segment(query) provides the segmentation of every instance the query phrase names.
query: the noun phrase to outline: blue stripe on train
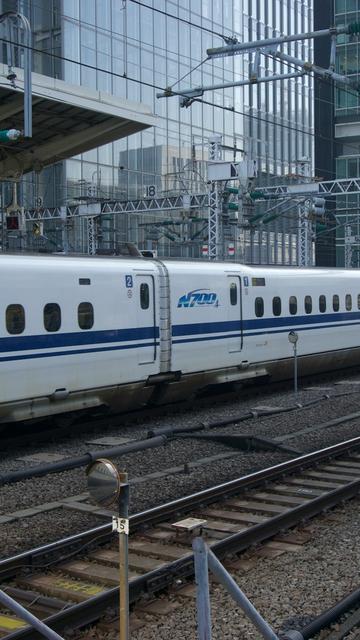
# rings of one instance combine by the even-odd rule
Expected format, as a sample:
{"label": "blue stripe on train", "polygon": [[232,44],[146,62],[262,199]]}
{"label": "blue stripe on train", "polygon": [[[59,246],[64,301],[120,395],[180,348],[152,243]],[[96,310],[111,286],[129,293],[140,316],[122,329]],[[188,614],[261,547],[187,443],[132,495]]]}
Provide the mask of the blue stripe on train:
{"label": "blue stripe on train", "polygon": [[[30,336],[16,336],[0,338],[0,353],[22,351],[31,351],[31,353],[18,355],[0,356],[0,361],[21,360],[32,358],[39,358],[90,353],[158,346],[159,328],[149,327],[66,333],[59,333]],[[244,337],[257,336],[287,332],[291,329],[306,330],[348,326],[360,324],[360,312],[337,313],[271,318],[260,318],[242,321],[238,320],[217,322],[193,323],[172,326],[173,344],[221,340],[241,337],[241,323]],[[70,346],[77,347],[83,346],[88,348],[63,351],[33,353],[38,349],[52,349]],[[126,342],[127,344],[106,347],[91,348],[91,345],[111,343],[114,342]],[[147,339],[146,343],[138,342]]]}
{"label": "blue stripe on train", "polygon": [[152,342],[148,343],[135,343],[110,347],[99,348],[91,349],[73,350],[54,352],[31,353],[14,356],[10,356],[0,357],[0,362],[14,361],[32,359],[72,355],[86,354],[93,353],[114,351],[128,349],[133,349],[139,347],[154,347],[159,345],[159,342]]}
{"label": "blue stripe on train", "polygon": [[[159,338],[159,328],[150,326],[140,328],[128,329],[93,331],[87,331],[68,333],[54,333],[41,335],[25,336],[16,336],[0,338],[0,352],[9,352],[75,346],[110,343],[115,342],[125,342],[156,339]],[[140,344],[136,346],[144,346]]]}
{"label": "blue stripe on train", "polygon": [[[241,321],[239,320],[216,322],[194,323],[175,325],[172,331],[173,337],[229,331],[237,331],[241,329],[241,324],[245,334],[248,330],[273,329],[268,333],[279,331],[279,327],[285,327],[302,329],[307,328],[320,328],[318,327],[305,327],[305,325],[313,325],[320,324],[324,327],[333,324],[343,326],[355,323],[358,319],[360,322],[360,312],[347,312],[343,313],[337,313],[283,317],[259,318]],[[252,335],[261,335],[268,332],[261,332]]]}
{"label": "blue stripe on train", "polygon": [[334,323],[327,326],[323,324],[316,326],[304,326],[288,325],[286,328],[255,332],[245,331],[241,334],[241,332],[236,334],[230,334],[230,332],[225,335],[219,335],[196,337],[172,340],[174,344],[179,344],[187,342],[195,342],[218,339],[239,337],[243,335],[244,338],[256,336],[263,336],[289,332],[289,330],[293,330],[304,331],[344,327],[349,326],[358,326],[360,322],[350,322],[348,323]]}

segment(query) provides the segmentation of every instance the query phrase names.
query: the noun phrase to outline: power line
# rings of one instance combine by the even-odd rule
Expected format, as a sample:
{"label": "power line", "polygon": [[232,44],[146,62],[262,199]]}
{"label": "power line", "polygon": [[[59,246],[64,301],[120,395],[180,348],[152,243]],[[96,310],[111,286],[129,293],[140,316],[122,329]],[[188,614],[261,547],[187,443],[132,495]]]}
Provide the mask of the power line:
{"label": "power line", "polygon": [[168,13],[163,10],[153,7],[147,5],[143,3],[138,0],[129,0],[134,4],[141,6],[163,15],[167,17],[173,18],[186,24],[192,27],[198,27],[207,32],[220,38],[220,39],[224,39],[224,34],[220,32],[217,32],[204,26],[195,24],[192,22],[183,18]]}
{"label": "power line", "polygon": [[[280,127],[287,130],[297,132],[315,138],[316,136],[324,140],[333,140],[326,136],[319,135],[301,128],[295,127],[279,122],[274,121],[238,110],[233,107],[229,107],[221,105],[202,99],[195,99],[194,101],[216,108],[231,112],[252,119],[268,124],[275,127]],[[46,53],[45,55],[86,68],[110,75],[124,80],[128,80],[137,84],[143,85],[153,89],[164,91],[165,88],[146,81],[130,77],[126,72],[120,74],[113,71],[105,70],[93,65],[83,62],[71,59],[52,52],[53,53]],[[31,46],[32,51],[37,53],[44,54],[44,51]],[[13,41],[9,41],[0,37],[0,42],[10,42],[10,44],[19,44]],[[22,45],[24,49],[27,46]]]}
{"label": "power line", "polygon": [[[46,52],[35,47],[31,47],[32,51],[44,55],[86,68],[93,70],[126,80],[158,90],[164,90],[164,88],[149,82],[128,76],[126,72],[120,74],[113,71],[102,69],[94,65],[68,58],[52,52]],[[305,130],[301,128],[295,127],[279,122],[274,121],[238,110],[233,107],[228,107],[221,105],[202,99],[203,100],[196,99],[197,102],[227,111],[268,124],[275,127],[279,127],[313,137],[317,137],[323,140],[333,141],[333,139],[328,137]],[[15,41],[9,41],[4,38],[0,38],[0,41],[7,42],[18,45]],[[359,155],[359,149],[353,145],[348,145],[353,147]],[[135,0],[130,0],[140,5],[147,6]],[[21,45],[25,48],[27,46]],[[324,101],[328,103],[329,101]]]}
{"label": "power line", "polygon": [[[106,70],[90,64],[65,57],[55,53],[46,53],[45,55],[67,62],[74,64],[109,75],[140,84],[158,90],[164,91],[166,89],[153,83],[131,77],[125,72],[122,74],[112,71]],[[275,123],[268,120],[236,110],[234,107],[227,107],[203,100],[200,101],[200,102],[229,111],[252,118],[260,120],[295,131],[297,131],[306,135],[315,135],[302,129],[297,129],[281,123]],[[10,41],[0,36],[0,42],[8,42],[11,44],[19,44],[12,41]],[[30,47],[33,52],[44,54],[43,50],[38,49],[34,47]],[[21,46],[24,48],[29,48],[24,45]]]}
{"label": "power line", "polygon": [[[63,13],[57,12],[60,17],[67,21],[78,24],[80,29],[82,26],[91,27],[94,31],[99,32],[107,33],[111,36],[118,36],[124,39],[124,41],[130,40],[139,44],[143,44],[141,40],[132,36],[130,36],[126,33],[121,33],[94,23],[88,22],[82,18],[77,18]],[[135,0],[129,0],[133,3],[163,15],[177,20],[193,27],[201,31],[205,31],[223,40],[223,34],[212,30],[200,24],[197,24],[161,10],[142,3]],[[51,17],[53,13],[49,8],[45,8],[41,5],[32,2],[33,6],[46,11],[47,11]],[[155,48],[165,52],[168,51],[163,47],[159,46],[154,43]],[[52,55],[45,50],[42,50],[43,54]],[[190,60],[191,60],[190,56],[182,55]],[[95,51],[97,50],[89,47],[85,47]],[[215,65],[215,68],[222,68]],[[126,11],[124,7],[124,12]]]}
{"label": "power line", "polygon": [[[211,29],[200,24],[195,23],[170,13],[143,3],[138,0],[129,0],[134,4],[152,11],[177,20],[193,27],[209,33],[221,39],[225,39],[223,33]],[[63,13],[57,13],[67,20],[78,23],[80,28],[83,25],[91,27],[95,30],[119,36],[125,40],[130,40],[142,45],[142,41],[125,33],[121,33],[86,21]],[[295,65],[285,61],[276,60],[269,54],[263,53],[266,57],[281,65],[285,65],[290,68],[297,69]],[[318,96],[314,96],[314,101],[335,105],[333,101],[326,100]],[[331,80],[315,77],[315,79],[324,82],[333,87]],[[171,86],[173,86],[179,82],[197,68],[196,66]],[[342,90],[350,95],[354,95],[351,89],[343,88]],[[154,44],[155,48],[167,52],[165,48],[159,46]],[[53,56],[53,54],[49,53],[45,50],[39,50],[45,55]],[[44,7],[33,2],[33,5],[44,10]],[[209,59],[205,59],[197,65],[200,66]],[[73,63],[77,63],[86,66],[86,64],[74,60]],[[96,53],[96,49],[83,46]],[[45,11],[52,15],[52,11],[45,8]],[[103,71],[117,75],[113,72],[102,70]],[[244,74],[240,74],[240,77],[245,78]],[[187,58],[190,60],[189,56],[182,56]],[[128,78],[135,82],[135,79]],[[91,68],[97,69],[95,66]],[[214,59],[211,63],[214,64]]]}
{"label": "power line", "polygon": [[[222,32],[213,30],[200,24],[197,24],[185,19],[152,6],[144,4],[138,0],[128,0],[135,4],[165,16],[166,17],[173,18],[190,26],[198,28],[222,39],[224,35]],[[68,20],[106,32],[112,35],[114,34],[126,37],[122,34],[109,28],[84,20],[83,17],[79,18],[57,11],[56,14],[57,15]],[[48,7],[44,7],[42,4],[38,4],[33,1],[31,5],[48,13],[52,17],[54,12]],[[126,12],[126,8],[124,6],[124,13]],[[200,18],[202,17],[198,14]]]}
{"label": "power line", "polygon": [[[311,76],[315,82],[322,82],[328,86],[336,89],[336,83],[330,79],[313,75]],[[330,105],[336,108],[336,104],[334,100],[327,100],[318,96],[314,96],[314,101],[322,102]],[[346,87],[341,87],[341,90],[350,95],[359,97],[358,93],[350,88]],[[294,64],[287,61],[281,61],[281,64],[285,65],[289,68],[293,70],[298,70],[298,67]],[[264,54],[265,56],[271,59],[275,62],[274,58],[269,54]]]}

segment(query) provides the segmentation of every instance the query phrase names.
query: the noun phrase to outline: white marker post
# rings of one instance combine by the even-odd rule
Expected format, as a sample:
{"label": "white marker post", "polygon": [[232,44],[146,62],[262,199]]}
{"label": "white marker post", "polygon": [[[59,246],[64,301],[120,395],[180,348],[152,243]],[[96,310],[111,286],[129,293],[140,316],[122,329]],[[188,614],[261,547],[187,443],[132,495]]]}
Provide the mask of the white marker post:
{"label": "white marker post", "polygon": [[129,517],[128,513],[129,503],[129,493],[128,474],[124,472],[119,472],[113,463],[106,459],[97,459],[87,468],[87,483],[90,496],[95,503],[103,507],[112,507],[117,506],[116,513],[113,517],[113,531],[117,532],[119,536],[119,622],[120,640],[128,640],[129,636],[129,601],[128,578],[128,551]]}
{"label": "white marker post", "polygon": [[288,339],[291,345],[292,344],[293,345],[294,359],[294,392],[296,396],[298,392],[298,381],[297,360],[297,344],[299,336],[298,336],[297,332],[293,331],[290,331],[288,335]]}

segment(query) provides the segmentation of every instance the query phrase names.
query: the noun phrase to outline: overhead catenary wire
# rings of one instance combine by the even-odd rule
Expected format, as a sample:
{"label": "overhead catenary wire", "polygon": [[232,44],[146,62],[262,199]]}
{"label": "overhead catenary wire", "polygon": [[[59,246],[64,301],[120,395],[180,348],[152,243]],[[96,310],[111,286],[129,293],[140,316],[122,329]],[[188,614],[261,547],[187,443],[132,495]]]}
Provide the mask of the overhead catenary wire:
{"label": "overhead catenary wire", "polygon": [[[108,70],[100,69],[99,67],[65,57],[57,54],[32,47],[33,51],[71,63],[78,65],[117,77],[155,89],[162,89],[164,88],[154,84],[140,79],[131,77],[125,72],[121,74]],[[302,128],[290,126],[282,122],[275,122],[266,118],[247,113],[228,106],[218,104],[205,100],[196,100],[196,101],[215,108],[219,108],[252,119],[285,129],[298,132],[304,135],[315,137],[315,133],[311,131],[307,131]],[[136,0],[131,0],[131,2],[160,13],[163,13],[169,17],[179,20],[197,28],[206,30],[220,38],[224,37],[222,33],[211,30],[192,22],[147,5]],[[334,105],[334,102],[325,100],[316,96],[314,99]],[[332,140],[331,138],[321,135],[316,136],[323,140]],[[188,75],[207,60],[203,60],[194,70],[190,70],[184,75]],[[114,32],[122,37],[128,38],[127,35]],[[79,24],[93,24],[83,22],[76,19]],[[320,167],[315,167],[315,170],[322,171]],[[353,146],[354,150],[358,153],[358,148]],[[289,63],[283,62],[279,64],[286,64],[290,67]],[[110,29],[108,33],[114,33]],[[0,37],[0,41],[5,40]]]}
{"label": "overhead catenary wire", "polygon": [[[305,131],[304,129],[287,125],[282,122],[274,122],[260,116],[251,115],[240,111],[234,108],[221,105],[204,100],[197,101],[217,109],[218,108],[231,111],[260,122],[267,122],[270,126],[279,127],[293,131],[297,131],[304,135],[316,135],[309,131]],[[64,56],[58,56],[65,60],[83,66],[89,67],[100,72],[107,73],[111,75],[117,75],[127,80],[151,87],[156,88],[154,84],[130,77],[125,72],[122,76],[111,71],[101,69],[97,67],[78,61],[66,59]],[[182,19],[177,16],[168,13],[164,11],[158,10],[143,3],[135,0],[130,0],[136,4],[148,9],[157,11],[171,18],[181,21],[197,28],[202,29],[202,25],[194,24],[190,21]],[[194,69],[191,69],[171,86],[174,86],[180,82],[207,61],[207,58],[198,64]],[[205,29],[217,37],[223,38],[223,34],[207,29]],[[39,50],[46,55],[53,55],[46,52]],[[326,139],[325,135],[320,137]],[[290,65],[285,62],[284,64]]]}
{"label": "overhead catenary wire", "polygon": [[[214,36],[224,40],[229,37],[222,31],[216,31],[205,26],[155,7],[146,4],[138,0],[129,0],[131,3],[165,16],[171,18],[188,25],[209,33]],[[64,13],[59,13],[60,16],[80,25],[86,25],[108,33],[112,35],[118,35],[127,40],[128,39],[133,40],[140,43],[140,40],[132,37],[127,34],[114,31],[105,27],[101,27],[90,22],[69,15]],[[114,72],[100,69],[92,65],[73,60],[74,61],[68,60],[68,61],[92,68],[115,76],[119,75]],[[149,86],[153,86],[153,88],[159,89],[160,87],[153,85],[144,81],[133,78],[124,75],[128,80]],[[314,101],[315,100],[335,105],[334,101],[328,101],[315,95]],[[51,56],[57,55],[41,50],[37,50],[41,53]],[[274,61],[282,65],[283,64],[290,66],[289,62],[281,61]],[[276,123],[277,125],[285,128],[289,128],[288,126],[282,123]],[[222,105],[218,105],[214,103],[210,105],[218,108],[222,108]],[[342,89],[346,92],[348,92],[352,95],[351,89]],[[324,136],[320,136],[324,139],[330,140],[330,138]],[[326,79],[322,78],[316,78],[325,82],[326,82]],[[245,118],[249,116],[249,114],[242,114]],[[302,130],[298,131],[301,133],[309,133]],[[56,56],[66,60],[66,58],[60,56]],[[255,119],[259,118],[255,116],[250,116]],[[274,60],[269,54],[264,54],[267,55]],[[231,32],[231,36],[233,36],[234,32]],[[331,84],[330,79],[327,83]],[[124,11],[127,9],[124,5]],[[310,133],[307,135],[315,135]],[[357,154],[359,150],[356,148]],[[270,124],[274,124],[272,121]],[[198,14],[200,19],[200,14]]]}
{"label": "overhead catenary wire", "polygon": [[[134,4],[138,5],[157,13],[162,14],[167,17],[172,18],[189,25],[195,28],[209,33],[224,40],[227,36],[221,32],[215,31],[195,22],[190,21],[152,6],[144,4],[138,0],[129,0]],[[108,28],[99,26],[85,20],[73,17],[63,13],[58,14],[64,18],[78,24],[87,26],[102,32],[121,37],[126,41],[129,40],[141,44],[141,39],[132,37],[127,33],[121,33]],[[334,101],[330,101],[315,95],[314,100],[320,102],[335,105]],[[264,55],[281,65],[291,66],[289,62],[281,61],[275,61],[270,54],[263,53]],[[331,81],[324,78],[316,77],[316,80],[332,85]],[[348,88],[341,89],[353,96],[353,91]],[[154,44],[155,49],[167,52],[164,48]],[[42,54],[51,56],[52,54],[45,50],[41,50]],[[218,59],[212,59],[212,64],[217,68],[222,68],[216,66],[215,61]],[[94,52],[95,49],[81,45]],[[191,60],[190,56],[185,56],[184,52],[180,55],[187,57]],[[240,77],[245,78],[245,74],[240,74]],[[199,65],[203,64],[207,59],[199,63]],[[34,6],[41,7],[34,3]],[[133,81],[136,79],[127,78]],[[49,8],[48,12],[52,13]],[[297,69],[293,65],[292,68]],[[180,81],[179,79],[175,84]],[[74,63],[79,61],[73,61]]]}
{"label": "overhead catenary wire", "polygon": [[[241,111],[236,109],[232,106],[231,107],[214,103],[210,101],[195,99],[194,101],[210,106],[234,113],[248,118],[267,123],[271,125],[276,126],[292,131],[315,137],[315,133],[311,131],[307,131],[303,129],[284,124],[284,123],[274,121]],[[75,60],[53,53],[47,53],[46,55],[59,59],[63,61],[75,64],[116,77],[155,89],[165,91],[164,87],[142,80],[131,77],[127,73],[120,74],[113,71],[105,70],[93,65]],[[44,54],[42,50],[32,47],[33,52]],[[5,38],[0,38],[0,42],[4,42]],[[319,136],[325,139],[330,139],[330,138],[323,136]]]}
{"label": "overhead catenary wire", "polygon": [[[315,134],[312,130],[306,131],[305,129],[288,125],[282,122],[275,121],[259,116],[241,111],[232,106],[221,105],[204,99],[195,98],[194,101],[202,104],[234,113],[244,117],[288,130],[297,132],[307,136],[316,137],[323,140],[334,141],[330,137],[319,134]],[[158,90],[165,91],[166,88],[147,81],[131,77],[125,72],[122,74],[109,70],[103,69],[95,65],[76,60],[51,52],[49,53],[35,47],[31,47],[32,51],[36,53],[44,54],[48,56],[86,68],[126,80]],[[0,42],[6,42],[6,39],[0,37]],[[18,44],[15,42],[11,41],[10,44]],[[355,148],[358,154],[358,148],[354,146],[354,150]],[[322,169],[317,167],[318,170]]]}

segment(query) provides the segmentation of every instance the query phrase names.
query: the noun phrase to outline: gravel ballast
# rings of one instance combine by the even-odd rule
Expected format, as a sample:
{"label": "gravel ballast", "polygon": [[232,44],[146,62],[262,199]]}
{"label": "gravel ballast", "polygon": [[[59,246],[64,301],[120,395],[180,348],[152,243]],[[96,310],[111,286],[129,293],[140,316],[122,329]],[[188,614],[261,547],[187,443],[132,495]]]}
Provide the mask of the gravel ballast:
{"label": "gravel ballast", "polygon": [[[231,571],[232,576],[246,595],[278,635],[288,629],[300,629],[325,610],[333,606],[346,595],[359,586],[360,538],[358,534],[360,522],[360,499],[353,499],[344,506],[336,509],[329,514],[315,519],[307,527],[311,532],[311,539],[296,552],[288,552],[276,558],[259,558],[255,566],[249,572]],[[211,593],[212,626],[213,640],[259,640],[261,636],[221,586],[212,583]],[[195,640],[197,636],[195,601],[185,598],[181,608],[148,626],[132,633],[132,640]],[[325,638],[329,630],[320,633],[318,638]],[[348,639],[358,637],[355,631]],[[109,638],[116,634],[109,634]]]}
{"label": "gravel ballast", "polygon": [[[145,437],[150,429],[155,431],[159,428],[184,426],[244,414],[260,405],[284,407],[320,398],[325,394],[322,386],[328,387],[330,395],[350,393],[326,399],[310,407],[267,417],[259,417],[222,428],[207,430],[210,434],[229,433],[258,435],[269,439],[278,438],[305,428],[321,424],[340,416],[360,411],[358,399],[358,374],[353,376],[353,384],[349,375],[341,376],[350,382],[346,384],[318,383],[319,389],[301,389],[296,399],[292,391],[257,389],[252,398],[249,391],[245,400],[241,394],[230,400],[184,412],[180,409],[170,410],[168,414],[136,425],[107,427],[95,434],[92,429],[55,442],[36,444],[4,454],[0,464],[0,474],[38,464],[18,460],[24,456],[46,452],[70,457],[80,455],[89,450],[100,449],[99,445],[89,445],[90,441],[103,436],[118,436],[137,439]],[[195,466],[190,465],[187,472],[172,473],[164,477],[138,483],[131,488],[131,512],[135,513],[150,507],[281,462],[289,458],[290,454],[279,451],[239,451],[222,444],[191,438],[176,438],[162,447],[113,459],[120,469],[128,471],[130,479],[175,467],[182,468],[190,463],[222,453],[230,453],[231,457]],[[0,525],[0,558],[70,535],[108,521],[103,518],[59,508],[53,511],[23,519],[24,526],[18,521]],[[86,492],[85,468],[81,468],[0,487],[0,516],[22,509],[63,499]],[[308,452],[355,436],[360,435],[360,418],[347,423],[297,436],[285,443],[301,452]]]}

